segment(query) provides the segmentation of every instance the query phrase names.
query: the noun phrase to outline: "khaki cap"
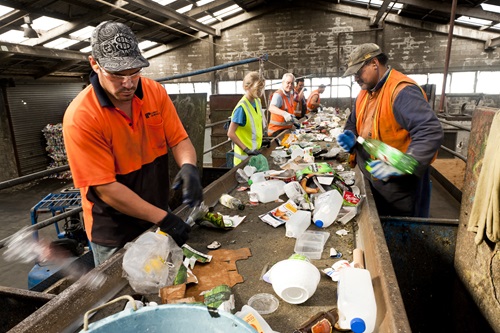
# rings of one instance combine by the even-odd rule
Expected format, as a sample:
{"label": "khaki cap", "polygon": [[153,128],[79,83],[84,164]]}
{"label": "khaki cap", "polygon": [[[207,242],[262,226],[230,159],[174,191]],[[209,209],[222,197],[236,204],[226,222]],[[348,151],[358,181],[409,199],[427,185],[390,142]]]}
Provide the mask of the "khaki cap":
{"label": "khaki cap", "polygon": [[358,72],[365,62],[366,61],[374,57],[383,53],[378,45],[373,43],[367,43],[359,46],[354,49],[350,55],[348,59],[348,68],[342,76],[343,77],[351,76]]}

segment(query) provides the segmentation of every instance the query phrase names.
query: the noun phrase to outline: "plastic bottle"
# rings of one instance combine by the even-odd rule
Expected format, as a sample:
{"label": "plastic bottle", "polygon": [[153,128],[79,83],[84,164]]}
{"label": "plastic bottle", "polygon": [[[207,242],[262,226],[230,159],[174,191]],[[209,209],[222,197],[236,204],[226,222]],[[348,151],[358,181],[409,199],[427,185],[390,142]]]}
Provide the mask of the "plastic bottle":
{"label": "plastic bottle", "polygon": [[266,182],[273,184],[275,184],[277,187],[279,197],[280,196],[284,194],[285,194],[284,186],[287,184],[282,180],[276,179],[271,179]]}
{"label": "plastic bottle", "polygon": [[368,153],[385,162],[396,168],[400,171],[412,175],[418,163],[413,157],[409,155],[404,153],[397,149],[378,140],[374,139],[365,139],[359,136],[358,136],[357,140],[363,147]]}
{"label": "plastic bottle", "polygon": [[338,298],[337,305],[339,313],[339,319],[338,324],[341,329],[349,329],[356,333],[372,333],[375,328],[377,309],[373,287],[370,272],[365,269],[350,267],[345,267],[340,270],[339,279],[337,290]]}
{"label": "plastic bottle", "polygon": [[250,187],[250,191],[256,193],[259,201],[262,203],[266,203],[274,201],[278,199],[280,195],[279,186],[275,182],[267,181],[263,181],[265,182],[253,183]]}
{"label": "plastic bottle", "polygon": [[243,305],[241,311],[235,313],[235,317],[236,316],[242,319],[248,323],[259,333],[275,333],[261,315],[253,308],[248,305]]}
{"label": "plastic bottle", "polygon": [[311,224],[311,211],[297,210],[290,218],[285,224],[286,233],[285,234],[286,237],[297,238],[301,236],[308,228]]}
{"label": "plastic bottle", "polygon": [[266,172],[256,172],[252,174],[248,182],[249,184],[250,185],[254,183],[262,182],[266,181]]}
{"label": "plastic bottle", "polygon": [[228,194],[224,194],[220,197],[219,202],[226,207],[233,209],[243,210],[245,207],[245,205],[238,199]]}
{"label": "plastic bottle", "polygon": [[330,191],[320,194],[316,199],[314,204],[315,206],[313,214],[313,221],[316,226],[321,228],[325,228],[331,225],[335,220],[342,206],[343,202],[342,195],[338,191],[334,190],[330,190]]}

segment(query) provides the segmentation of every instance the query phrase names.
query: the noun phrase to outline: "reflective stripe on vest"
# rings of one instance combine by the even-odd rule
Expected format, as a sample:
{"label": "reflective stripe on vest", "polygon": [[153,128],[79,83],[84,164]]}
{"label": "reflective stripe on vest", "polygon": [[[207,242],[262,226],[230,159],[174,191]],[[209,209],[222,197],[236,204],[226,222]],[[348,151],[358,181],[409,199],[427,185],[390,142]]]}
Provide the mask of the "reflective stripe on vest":
{"label": "reflective stripe on vest", "polygon": [[[271,112],[271,116],[268,128],[268,135],[270,136],[277,131],[285,129],[291,129],[294,125],[285,121],[283,116],[272,113]],[[288,98],[280,88],[274,93],[279,93],[283,101],[283,103],[280,109],[294,115],[294,106],[293,99],[291,103]]]}
{"label": "reflective stripe on vest", "polygon": [[[250,147],[252,150],[260,148],[262,141],[262,111],[260,99],[255,99],[256,108],[255,109],[245,96],[243,96],[234,109],[233,112],[241,105],[246,117],[246,122],[244,126],[238,126],[235,132],[236,136],[240,139],[245,146]],[[237,165],[249,156],[237,145],[234,145],[234,153],[233,164]]]}

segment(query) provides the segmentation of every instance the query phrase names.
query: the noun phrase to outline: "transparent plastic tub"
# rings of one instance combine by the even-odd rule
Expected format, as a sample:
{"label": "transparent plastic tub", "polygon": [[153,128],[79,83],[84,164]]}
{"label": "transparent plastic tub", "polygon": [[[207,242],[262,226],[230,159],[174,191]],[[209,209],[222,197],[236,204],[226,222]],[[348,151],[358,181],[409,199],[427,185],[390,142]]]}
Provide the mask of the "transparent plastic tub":
{"label": "transparent plastic tub", "polygon": [[321,259],[322,253],[324,249],[324,246],[329,236],[328,232],[317,231],[313,231],[307,230],[301,236],[297,238],[295,245],[294,252],[300,254],[307,256],[310,259]]}

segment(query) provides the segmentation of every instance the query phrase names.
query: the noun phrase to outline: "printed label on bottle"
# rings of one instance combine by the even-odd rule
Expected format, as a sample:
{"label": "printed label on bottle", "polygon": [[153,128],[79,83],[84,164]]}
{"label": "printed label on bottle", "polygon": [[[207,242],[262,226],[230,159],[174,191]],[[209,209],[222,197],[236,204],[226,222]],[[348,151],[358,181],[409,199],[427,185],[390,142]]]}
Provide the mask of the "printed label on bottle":
{"label": "printed label on bottle", "polygon": [[245,321],[253,327],[259,333],[264,333],[259,321],[258,320],[252,313],[249,313],[243,317],[244,322]]}

